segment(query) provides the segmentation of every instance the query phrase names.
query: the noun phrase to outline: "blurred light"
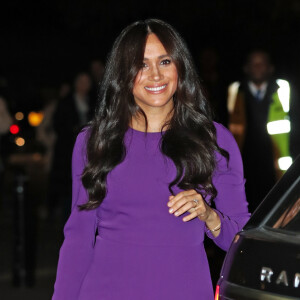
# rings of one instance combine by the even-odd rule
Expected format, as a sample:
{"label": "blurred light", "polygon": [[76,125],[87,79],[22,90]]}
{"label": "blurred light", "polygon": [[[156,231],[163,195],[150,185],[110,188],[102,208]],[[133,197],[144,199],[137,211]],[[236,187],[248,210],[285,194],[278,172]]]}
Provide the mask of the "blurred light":
{"label": "blurred light", "polygon": [[274,121],[267,123],[267,130],[270,135],[286,133],[290,132],[291,127],[290,125],[290,121],[288,120],[276,120],[278,121]]}
{"label": "blurred light", "polygon": [[291,166],[292,162],[292,158],[289,156],[285,156],[287,157],[282,157],[278,159],[278,163],[280,170],[284,170],[284,171],[288,169]]}
{"label": "blurred light", "polygon": [[215,297],[214,300],[219,300],[219,297],[220,287],[218,284],[216,287]]}
{"label": "blurred light", "polygon": [[30,125],[34,127],[38,127],[42,121],[44,116],[45,115],[41,112],[30,112],[28,115],[28,121]]}
{"label": "blurred light", "polygon": [[24,138],[20,137],[17,137],[15,140],[16,145],[20,147],[24,146],[25,142]]}
{"label": "blurred light", "polygon": [[240,83],[238,82],[233,82],[228,88],[228,93],[227,108],[229,113],[232,113],[234,109],[236,101],[236,99],[240,85]]}
{"label": "blurred light", "polygon": [[10,126],[10,132],[13,134],[18,134],[19,132],[19,126],[15,124],[14,124]]}
{"label": "blurred light", "polygon": [[278,93],[279,99],[282,105],[284,112],[289,112],[290,104],[290,89],[289,82],[285,80],[279,79],[275,81],[279,86]]}
{"label": "blurred light", "polygon": [[17,112],[15,115],[15,119],[19,121],[20,121],[24,119],[24,114],[21,112]]}

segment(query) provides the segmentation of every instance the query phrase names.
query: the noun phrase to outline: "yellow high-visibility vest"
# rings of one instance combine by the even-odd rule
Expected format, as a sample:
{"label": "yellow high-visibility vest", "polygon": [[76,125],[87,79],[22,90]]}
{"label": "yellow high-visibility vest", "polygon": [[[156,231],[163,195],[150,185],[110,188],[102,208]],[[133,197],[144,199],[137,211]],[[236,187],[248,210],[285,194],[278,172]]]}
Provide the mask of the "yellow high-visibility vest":
{"label": "yellow high-visibility vest", "polygon": [[[289,118],[290,102],[290,86],[288,81],[280,79],[277,79],[276,82],[279,87],[276,92],[272,93],[272,101],[269,108],[267,125],[267,131],[271,138],[273,146],[274,152],[275,167],[278,171],[282,173],[286,171],[292,163],[292,159],[291,157],[289,148],[290,134],[291,127]],[[239,91],[240,83],[238,82],[233,82],[228,88],[228,96],[227,107],[229,114],[232,114],[235,108],[237,96]],[[236,132],[238,128],[236,124],[229,124],[237,127],[233,127]]]}
{"label": "yellow high-visibility vest", "polygon": [[272,98],[272,102],[269,109],[268,117],[267,130],[272,140],[274,148],[275,147],[277,162],[277,168],[283,171],[285,171],[289,168],[292,163],[292,159],[290,153],[289,147],[290,141],[290,134],[291,128],[289,116],[290,104],[290,86],[287,80],[278,79],[276,82],[279,87],[277,92],[273,93]]}

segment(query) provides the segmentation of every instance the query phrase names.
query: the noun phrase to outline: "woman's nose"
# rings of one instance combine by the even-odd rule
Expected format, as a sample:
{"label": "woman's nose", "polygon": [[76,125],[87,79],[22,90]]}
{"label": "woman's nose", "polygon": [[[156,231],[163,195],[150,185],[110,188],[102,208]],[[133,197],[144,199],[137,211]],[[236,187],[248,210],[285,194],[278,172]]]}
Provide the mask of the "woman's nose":
{"label": "woman's nose", "polygon": [[153,81],[159,81],[163,78],[163,74],[162,73],[159,69],[158,67],[154,67],[152,68],[151,69],[151,73],[149,77],[150,77],[149,79]]}

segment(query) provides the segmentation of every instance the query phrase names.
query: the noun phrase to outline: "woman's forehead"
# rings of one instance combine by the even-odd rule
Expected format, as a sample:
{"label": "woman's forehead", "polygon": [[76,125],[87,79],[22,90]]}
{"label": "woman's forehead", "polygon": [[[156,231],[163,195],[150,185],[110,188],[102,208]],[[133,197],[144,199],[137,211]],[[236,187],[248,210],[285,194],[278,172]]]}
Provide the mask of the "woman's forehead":
{"label": "woman's forehead", "polygon": [[145,47],[144,58],[145,60],[154,59],[159,59],[165,57],[163,56],[168,56],[168,54],[165,48],[161,42],[155,34],[150,34],[147,38]]}

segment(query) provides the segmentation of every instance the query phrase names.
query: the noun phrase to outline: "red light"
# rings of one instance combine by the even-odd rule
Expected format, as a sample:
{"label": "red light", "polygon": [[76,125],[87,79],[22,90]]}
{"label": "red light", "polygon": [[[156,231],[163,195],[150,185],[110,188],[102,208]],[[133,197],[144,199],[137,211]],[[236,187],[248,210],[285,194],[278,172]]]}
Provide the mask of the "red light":
{"label": "red light", "polygon": [[19,132],[19,126],[15,124],[14,124],[10,126],[10,132],[13,134],[18,134]]}
{"label": "red light", "polygon": [[214,300],[219,300],[219,294],[220,290],[219,292],[220,288],[220,287],[218,284],[216,287],[215,297]]}

